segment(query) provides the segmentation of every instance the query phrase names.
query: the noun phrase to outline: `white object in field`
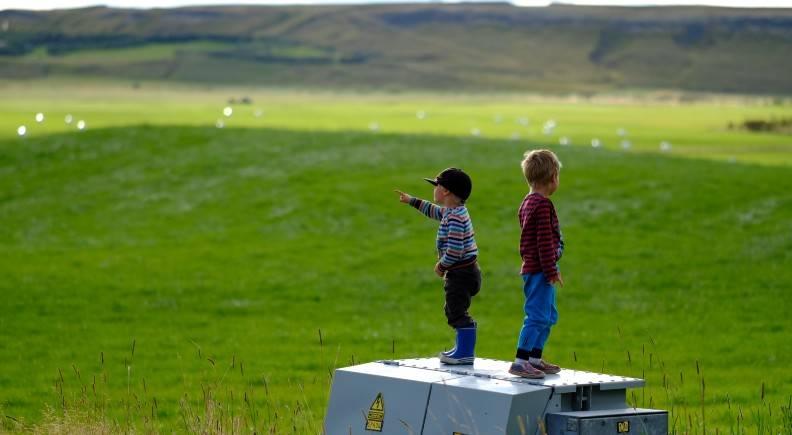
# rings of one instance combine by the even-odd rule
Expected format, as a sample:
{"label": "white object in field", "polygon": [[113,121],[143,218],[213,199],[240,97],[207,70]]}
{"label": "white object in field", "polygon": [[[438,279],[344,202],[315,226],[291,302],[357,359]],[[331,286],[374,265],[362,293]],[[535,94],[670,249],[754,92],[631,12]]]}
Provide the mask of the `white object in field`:
{"label": "white object in field", "polygon": [[551,119],[547,121],[546,121],[544,125],[543,126],[543,133],[546,135],[552,134],[557,125],[555,120]]}

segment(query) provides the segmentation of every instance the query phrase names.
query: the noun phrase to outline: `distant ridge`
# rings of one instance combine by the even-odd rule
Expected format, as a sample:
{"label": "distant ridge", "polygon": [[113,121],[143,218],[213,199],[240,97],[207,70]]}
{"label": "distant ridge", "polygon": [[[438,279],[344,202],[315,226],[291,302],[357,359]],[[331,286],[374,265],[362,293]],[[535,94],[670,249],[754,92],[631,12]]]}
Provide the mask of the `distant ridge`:
{"label": "distant ridge", "polygon": [[771,94],[792,94],[792,9],[684,7],[591,7],[560,5],[538,8],[521,8],[504,3],[458,4],[423,3],[343,6],[235,6],[137,10],[100,7],[50,11],[0,11],[0,78],[26,78],[50,76],[112,77],[128,80],[166,80],[203,83],[365,89],[408,89],[549,92],[591,92],[626,89],[674,89],[700,91]]}

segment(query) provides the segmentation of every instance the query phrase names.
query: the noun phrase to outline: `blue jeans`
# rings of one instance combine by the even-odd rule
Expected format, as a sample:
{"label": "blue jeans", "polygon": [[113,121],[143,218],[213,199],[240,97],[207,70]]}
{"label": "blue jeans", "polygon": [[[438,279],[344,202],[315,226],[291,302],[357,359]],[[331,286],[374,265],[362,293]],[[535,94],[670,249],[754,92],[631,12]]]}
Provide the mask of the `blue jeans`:
{"label": "blue jeans", "polygon": [[543,349],[549,336],[552,325],[556,324],[558,317],[555,300],[555,287],[547,280],[542,272],[523,274],[525,302],[524,308],[525,316],[517,347],[527,352],[533,349]]}

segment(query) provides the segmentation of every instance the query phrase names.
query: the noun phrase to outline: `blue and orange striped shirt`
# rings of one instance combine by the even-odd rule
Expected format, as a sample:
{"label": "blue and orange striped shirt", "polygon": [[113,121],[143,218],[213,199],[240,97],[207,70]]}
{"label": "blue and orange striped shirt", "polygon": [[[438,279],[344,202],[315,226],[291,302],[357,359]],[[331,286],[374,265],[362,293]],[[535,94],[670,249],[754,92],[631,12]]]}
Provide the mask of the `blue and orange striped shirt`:
{"label": "blue and orange striped shirt", "polygon": [[428,217],[440,221],[440,225],[438,229],[436,243],[441,270],[447,270],[455,267],[473,263],[477,259],[478,251],[474,236],[474,229],[466,207],[462,205],[453,208],[441,207],[428,201],[412,197],[409,204]]}

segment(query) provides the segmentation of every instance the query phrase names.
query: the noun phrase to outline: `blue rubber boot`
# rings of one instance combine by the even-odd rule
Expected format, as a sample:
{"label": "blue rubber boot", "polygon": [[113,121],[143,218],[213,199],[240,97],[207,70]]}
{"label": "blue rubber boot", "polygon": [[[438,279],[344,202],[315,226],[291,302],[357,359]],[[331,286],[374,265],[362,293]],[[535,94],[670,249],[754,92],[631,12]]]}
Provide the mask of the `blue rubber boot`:
{"label": "blue rubber boot", "polygon": [[[454,346],[452,349],[444,351],[441,352],[442,355],[446,356],[446,357],[455,353],[458,346],[458,345],[456,342]],[[457,342],[459,341],[458,338],[458,334],[457,337]]]}
{"label": "blue rubber boot", "polygon": [[473,326],[456,329],[456,347],[450,351],[440,353],[439,358],[442,363],[454,365],[466,365],[474,363],[474,351],[475,347],[477,326],[474,324]]}

